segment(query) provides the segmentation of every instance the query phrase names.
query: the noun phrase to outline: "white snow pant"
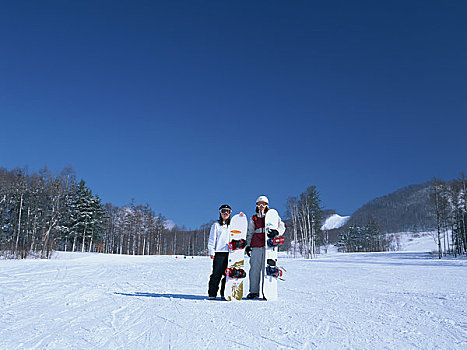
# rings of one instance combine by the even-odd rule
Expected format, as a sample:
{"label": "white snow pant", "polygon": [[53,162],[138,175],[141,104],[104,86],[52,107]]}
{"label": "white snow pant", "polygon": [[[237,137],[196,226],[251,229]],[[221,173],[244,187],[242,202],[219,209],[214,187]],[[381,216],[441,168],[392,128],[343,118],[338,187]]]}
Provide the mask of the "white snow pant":
{"label": "white snow pant", "polygon": [[252,248],[250,260],[249,283],[249,293],[255,293],[260,294],[260,287],[262,286],[262,282],[264,274],[265,254],[265,248],[264,247],[260,248]]}

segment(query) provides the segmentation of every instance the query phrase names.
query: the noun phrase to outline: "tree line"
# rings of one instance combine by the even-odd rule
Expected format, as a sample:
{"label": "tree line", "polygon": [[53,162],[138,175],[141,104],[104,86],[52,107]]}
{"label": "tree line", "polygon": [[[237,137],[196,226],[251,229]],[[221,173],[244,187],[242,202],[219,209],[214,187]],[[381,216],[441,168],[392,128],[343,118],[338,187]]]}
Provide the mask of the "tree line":
{"label": "tree line", "polygon": [[436,217],[436,239],[438,247],[439,259],[448,254],[456,256],[459,255],[467,255],[467,180],[463,172],[459,179],[455,179],[451,181],[442,181],[438,179],[434,179],[431,184],[431,200],[433,211]]}
{"label": "tree line", "polygon": [[366,225],[358,225],[352,224],[343,228],[338,234],[338,240],[335,245],[338,249],[338,251],[345,252],[377,252],[388,251],[398,247],[397,237],[395,235],[388,233],[383,233],[378,223],[375,221],[370,220]]}
{"label": "tree line", "polygon": [[321,245],[327,246],[329,244],[326,232],[321,230],[323,219],[323,208],[319,193],[316,186],[311,186],[298,196],[289,198],[287,202],[287,215],[290,219],[286,228],[286,238],[291,244],[290,248],[294,257],[301,256],[307,258],[312,258],[318,254]]}
{"label": "tree line", "polygon": [[[184,255],[207,255],[207,243],[212,222],[205,223],[195,230],[188,230],[170,224],[162,214],[156,214],[148,204],[144,205],[137,204],[132,200],[130,204],[119,207],[109,203],[103,204],[99,197],[93,193],[83,180],[78,181],[72,168],[66,168],[54,175],[47,167],[29,175],[27,169],[14,169],[10,171],[0,168],[0,254],[7,257],[24,258],[31,254],[46,258],[55,250],[137,255],[169,254]],[[317,186],[311,186],[298,196],[289,198],[287,202],[287,213],[285,243],[280,249],[291,251],[294,257],[314,258],[323,245],[326,249],[331,243],[328,236],[328,232],[321,229],[325,216]],[[343,251],[360,251],[384,249],[385,241],[376,229],[353,227],[340,237],[339,244]]]}
{"label": "tree line", "polygon": [[46,168],[41,169],[38,173],[28,174],[27,169],[14,169],[10,171],[0,168],[0,251],[2,255],[9,257],[24,258],[31,254],[41,257],[49,257],[53,250],[63,248],[76,251],[81,243],[81,250],[85,251],[86,247],[92,247],[97,237],[105,231],[105,211],[98,196],[93,195],[91,191],[86,187],[84,181],[77,182],[74,171],[70,168],[63,169],[59,174],[55,175]]}
{"label": "tree line", "polygon": [[209,236],[210,228],[207,224],[196,230],[186,230],[175,225],[172,228],[165,217],[161,214],[157,214],[147,205],[135,205],[133,201],[127,206],[118,207],[110,204],[106,204],[107,221],[107,228],[101,236],[101,242],[99,246],[101,252],[117,254],[140,255],[207,255],[207,243]]}
{"label": "tree line", "polygon": [[108,203],[104,205],[98,196],[93,193],[83,180],[78,181],[72,168],[68,167],[55,175],[45,167],[36,173],[29,174],[27,169],[14,169],[10,171],[0,167],[0,255],[10,258],[25,258],[31,254],[38,257],[48,258],[54,250],[90,252],[100,252],[120,254],[183,254],[197,255],[205,253],[209,231],[206,225],[197,230],[188,231],[177,226],[171,227],[163,214],[157,214],[147,205],[136,205],[133,201],[128,205],[120,207]]}
{"label": "tree line", "polygon": [[[11,258],[25,258],[31,254],[38,257],[48,258],[54,250],[67,251],[96,252],[137,255],[166,254],[191,255],[207,255],[207,242],[213,221],[204,224],[193,231],[171,225],[162,214],[157,214],[147,205],[132,203],[120,207],[109,203],[103,204],[99,196],[95,195],[83,180],[78,181],[73,168],[67,167],[56,175],[45,167],[37,172],[29,173],[26,168],[9,170],[0,167],[0,255]],[[319,252],[320,243],[327,242],[321,231],[322,211],[321,203],[316,186],[312,186],[299,196],[290,198],[288,204],[290,219],[287,223],[286,242],[282,250],[293,247],[294,254],[310,258]]]}
{"label": "tree line", "polygon": [[[27,169],[14,169],[10,171],[0,167],[0,255],[12,258],[24,258],[31,254],[40,257],[50,257],[53,250],[139,255],[166,254],[185,255],[207,255],[207,243],[211,226],[214,220],[204,224],[192,231],[172,224],[161,214],[157,214],[147,205],[136,204],[132,199],[130,204],[119,207],[109,203],[103,204],[99,197],[93,193],[83,180],[78,181],[72,168],[68,167],[55,175],[45,167],[36,173],[28,173]],[[324,211],[317,187],[311,186],[298,196],[290,197],[287,201],[285,244],[279,249],[291,252],[294,257],[312,258],[320,253],[320,249],[334,243],[341,252],[384,251],[397,249],[397,237],[388,233],[380,222],[369,217],[366,222],[355,223],[351,221],[337,232],[337,241],[330,239],[328,231],[321,228],[328,211]],[[430,200],[431,212],[424,215],[436,217],[437,232],[436,236],[440,257],[446,254],[467,254],[467,180],[464,175],[459,179],[448,182],[432,180]],[[416,193],[418,202],[421,197],[419,188],[407,188],[405,192]]]}
{"label": "tree line", "polygon": [[319,192],[316,186],[311,186],[298,196],[289,198],[287,202],[287,215],[289,219],[287,223],[286,240],[285,248],[290,251],[294,257],[301,256],[308,259],[314,257],[320,253],[320,249],[324,248],[326,252],[328,248],[332,243],[342,252],[356,252],[387,251],[393,249],[399,245],[394,235],[383,233],[381,226],[377,221],[370,219],[364,224],[356,224],[346,225],[337,233],[337,241],[330,239],[328,230],[322,230],[325,217],[332,215],[335,211],[328,210],[324,210]]}

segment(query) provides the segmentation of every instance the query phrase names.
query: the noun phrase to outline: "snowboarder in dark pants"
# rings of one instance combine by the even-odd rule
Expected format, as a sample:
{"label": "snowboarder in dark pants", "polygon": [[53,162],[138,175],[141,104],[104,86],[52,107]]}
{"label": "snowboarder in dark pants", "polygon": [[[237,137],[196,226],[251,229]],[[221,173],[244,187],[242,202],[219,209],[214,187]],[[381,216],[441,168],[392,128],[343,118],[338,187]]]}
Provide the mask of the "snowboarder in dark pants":
{"label": "snowboarder in dark pants", "polygon": [[[249,272],[250,292],[247,296],[248,299],[258,298],[260,294],[261,283],[264,276],[265,262],[265,216],[269,208],[269,202],[267,196],[259,196],[256,201],[256,213],[250,220],[247,233],[247,246],[245,249],[246,254],[250,257],[250,270]],[[285,224],[280,220],[278,230],[278,234],[282,236],[285,231]]]}
{"label": "snowboarder in dark pants", "polygon": [[216,298],[219,287],[219,282],[221,282],[220,296],[224,299],[225,280],[226,282],[225,271],[228,265],[228,259],[229,251],[228,244],[229,242],[228,227],[230,223],[230,217],[232,210],[230,206],[224,203],[219,209],[220,215],[219,220],[212,225],[208,244],[208,248],[211,259],[213,259],[213,268],[209,283],[208,295],[210,300],[215,300]]}

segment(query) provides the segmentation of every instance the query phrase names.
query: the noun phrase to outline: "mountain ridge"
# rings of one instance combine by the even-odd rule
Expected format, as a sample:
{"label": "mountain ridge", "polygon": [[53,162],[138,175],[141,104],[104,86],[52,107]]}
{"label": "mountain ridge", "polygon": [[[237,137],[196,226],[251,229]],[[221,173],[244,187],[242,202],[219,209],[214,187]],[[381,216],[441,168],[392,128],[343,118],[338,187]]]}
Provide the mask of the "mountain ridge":
{"label": "mountain ridge", "polygon": [[424,183],[409,185],[392,192],[386,195],[374,198],[356,210],[350,217],[344,226],[355,225],[364,225],[370,222],[376,222],[383,232],[394,232],[431,230],[435,228],[436,224],[430,197],[431,190],[429,181]]}

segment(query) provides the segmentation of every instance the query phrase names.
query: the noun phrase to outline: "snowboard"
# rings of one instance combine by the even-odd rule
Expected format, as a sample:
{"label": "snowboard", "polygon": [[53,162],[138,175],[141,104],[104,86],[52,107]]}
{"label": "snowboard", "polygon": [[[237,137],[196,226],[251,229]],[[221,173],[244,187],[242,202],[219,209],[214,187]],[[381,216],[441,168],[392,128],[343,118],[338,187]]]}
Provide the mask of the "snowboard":
{"label": "snowboard", "polygon": [[273,209],[269,209],[265,216],[265,261],[263,275],[263,286],[262,290],[263,298],[267,300],[278,300],[277,280],[281,275],[282,273],[277,264],[278,256],[278,245],[284,242],[282,236],[271,236],[271,230],[278,230],[280,218],[277,211]]}
{"label": "snowboard", "polygon": [[224,296],[227,301],[240,300],[243,298],[244,282],[246,276],[246,272],[244,266],[244,252],[246,244],[246,238],[248,223],[247,216],[243,212],[232,217],[229,227],[229,248],[228,265],[226,271],[226,280]]}

